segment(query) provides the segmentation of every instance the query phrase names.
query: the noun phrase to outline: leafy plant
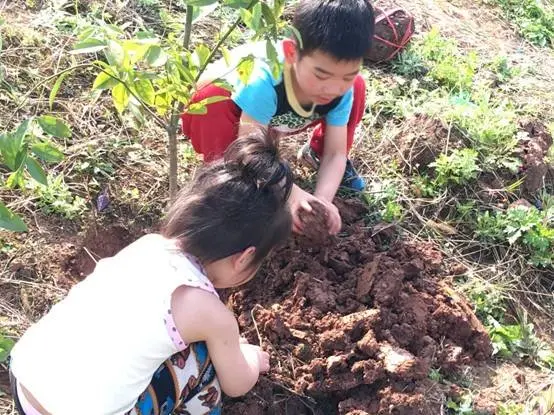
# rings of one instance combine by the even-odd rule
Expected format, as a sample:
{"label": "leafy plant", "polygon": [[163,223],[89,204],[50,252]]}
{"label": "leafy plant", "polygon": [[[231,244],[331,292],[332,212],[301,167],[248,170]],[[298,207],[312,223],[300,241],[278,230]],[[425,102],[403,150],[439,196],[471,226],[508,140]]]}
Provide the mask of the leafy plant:
{"label": "leafy plant", "polygon": [[49,185],[47,186],[37,183],[31,183],[29,187],[34,192],[37,197],[37,205],[43,209],[47,213],[53,213],[61,215],[68,219],[73,219],[83,214],[87,207],[86,201],[82,198],[78,196],[74,196],[66,183],[62,174],[55,177],[49,176]]}
{"label": "leafy plant", "polygon": [[485,324],[489,324],[489,319],[491,318],[501,322],[506,314],[507,304],[507,298],[503,293],[502,288],[487,282],[479,280],[465,288],[465,292],[474,308],[476,316]]}
{"label": "leafy plant", "polygon": [[14,345],[15,344],[13,340],[4,336],[0,333],[0,363],[2,363],[6,361],[8,357],[10,352]]}
{"label": "leafy plant", "polygon": [[432,368],[429,373],[428,375],[429,379],[435,382],[442,382],[443,378],[443,376],[440,372],[440,368]]}
{"label": "leafy plant", "polygon": [[527,361],[540,367],[554,368],[554,353],[550,347],[536,336],[534,329],[534,325],[528,321],[527,314],[524,312],[520,315],[518,324],[504,325],[490,317],[491,326],[489,328],[489,333],[494,349],[493,354],[497,355],[504,358],[515,358]]}
{"label": "leafy plant", "polygon": [[[473,51],[467,54],[462,53],[454,40],[443,37],[435,26],[430,31],[420,38],[415,41],[406,52],[405,56],[401,55],[395,63],[393,67],[401,74],[406,76],[426,72],[427,77],[439,83],[454,92],[467,91],[471,90],[478,64],[477,58],[477,54]],[[414,68],[408,68],[408,64],[414,64]]]}
{"label": "leafy plant", "polygon": [[480,163],[484,170],[491,171],[500,168],[505,168],[515,173],[522,164],[515,154],[519,141],[516,119],[516,113],[509,102],[505,101],[497,102],[484,93],[473,98],[467,94],[459,94],[451,97],[450,107],[444,115],[447,122],[453,122],[460,130],[466,134],[474,149],[479,153]]}
{"label": "leafy plant", "polygon": [[465,184],[476,178],[480,170],[477,164],[477,160],[478,154],[473,148],[455,149],[449,156],[443,153],[439,155],[435,162],[431,163],[430,166],[435,168],[435,175],[434,184],[440,187],[443,187],[451,183],[460,185]]}
{"label": "leafy plant", "polygon": [[541,266],[549,266],[553,264],[554,260],[554,205],[540,211],[533,207],[515,206],[504,212],[497,212],[493,215],[489,212],[480,213],[477,217],[476,235],[485,241],[494,242],[506,242],[511,245],[518,244],[524,247],[530,255],[530,263]]}
{"label": "leafy plant", "polygon": [[524,409],[523,405],[514,403],[502,403],[498,405],[497,410],[497,415],[519,415],[524,413]]}
{"label": "leafy plant", "polygon": [[391,63],[392,72],[405,77],[412,78],[423,76],[428,73],[429,70],[426,65],[423,57],[419,54],[418,54],[416,49],[411,42]]}
{"label": "leafy plant", "polygon": [[520,70],[516,67],[510,65],[506,56],[499,55],[492,60],[489,65],[491,70],[493,71],[496,76],[496,80],[500,83],[504,83],[516,76],[520,73]]}
{"label": "leafy plant", "polygon": [[[25,188],[27,182],[31,179],[47,187],[48,183],[47,175],[43,168],[44,164],[60,162],[63,158],[63,154],[48,137],[68,138],[71,134],[70,130],[62,120],[46,115],[38,118],[30,118],[24,121],[13,131],[0,134],[0,161],[11,173],[5,181],[4,185],[8,188]],[[22,219],[10,210],[0,200],[0,227],[13,231],[26,231],[27,228]]]}
{"label": "leafy plant", "polygon": [[455,400],[449,399],[446,404],[448,412],[447,413],[451,415],[475,415],[475,412],[473,410],[473,397],[469,394],[464,394],[459,400]]}
{"label": "leafy plant", "polygon": [[500,6],[504,14],[508,20],[516,25],[521,35],[535,45],[544,47],[548,46],[552,47],[554,43],[554,13],[551,8],[543,4],[536,0],[485,0],[490,4],[496,4]]}
{"label": "leafy plant", "polygon": [[[84,30],[74,46],[73,54],[102,54],[104,58],[95,60],[92,65],[98,72],[91,88],[99,93],[109,90],[115,108],[120,114],[128,113],[139,123],[145,123],[148,117],[167,131],[170,160],[170,199],[175,196],[177,189],[177,167],[178,159],[176,138],[178,131],[180,115],[186,110],[190,114],[206,114],[206,105],[227,99],[226,97],[211,97],[198,103],[190,103],[191,98],[197,87],[197,83],[208,65],[217,53],[221,52],[227,62],[231,59],[224,46],[227,39],[239,24],[243,24],[253,32],[253,40],[265,40],[269,64],[276,75],[280,68],[274,43],[284,25],[280,20],[284,7],[284,0],[267,1],[255,0],[226,0],[220,3],[215,0],[188,0],[183,34],[171,31],[164,40],[150,32],[141,31],[128,35],[120,27],[102,23]],[[238,11],[239,15],[212,50],[204,44],[197,45],[194,50],[189,50],[192,22],[198,7],[211,7],[218,4]],[[236,68],[242,81],[247,83],[254,67],[254,57],[250,55],[239,61]],[[57,82],[51,93],[51,101],[55,98],[61,82]],[[182,41],[177,40],[182,34]]]}
{"label": "leafy plant", "polygon": [[403,216],[403,207],[398,201],[398,190],[396,185],[392,179],[384,179],[383,181],[369,183],[368,191],[363,193],[363,197],[366,203],[370,206],[373,213],[369,215],[369,221],[374,222],[382,220],[390,222],[401,220]]}

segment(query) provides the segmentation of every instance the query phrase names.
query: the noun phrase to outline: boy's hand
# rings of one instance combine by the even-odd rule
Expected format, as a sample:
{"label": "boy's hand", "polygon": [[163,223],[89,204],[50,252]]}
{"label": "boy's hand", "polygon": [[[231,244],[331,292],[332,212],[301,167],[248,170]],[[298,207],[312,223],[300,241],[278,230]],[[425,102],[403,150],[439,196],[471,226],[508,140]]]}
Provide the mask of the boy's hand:
{"label": "boy's hand", "polygon": [[310,202],[314,201],[318,201],[326,208],[328,213],[327,222],[329,234],[334,235],[340,231],[342,224],[341,218],[337,208],[333,203],[320,199],[301,189],[298,186],[294,185],[289,200],[289,205],[293,219],[293,231],[300,234],[304,233],[302,221],[300,219],[299,215],[301,208],[311,213],[312,209]]}
{"label": "boy's hand", "polygon": [[328,212],[327,222],[329,229],[329,235],[333,235],[337,234],[340,230],[342,226],[342,222],[340,214],[337,207],[333,203],[320,199],[318,199],[326,208]]}

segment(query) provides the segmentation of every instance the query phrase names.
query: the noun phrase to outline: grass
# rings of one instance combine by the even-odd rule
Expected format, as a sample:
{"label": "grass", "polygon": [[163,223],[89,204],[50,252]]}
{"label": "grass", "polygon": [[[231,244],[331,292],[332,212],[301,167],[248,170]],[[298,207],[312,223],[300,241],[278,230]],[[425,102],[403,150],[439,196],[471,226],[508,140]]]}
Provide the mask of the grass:
{"label": "grass", "polygon": [[500,7],[506,19],[516,26],[520,34],[526,39],[537,46],[544,47],[550,47],[554,46],[554,11],[551,3],[535,0],[487,0],[486,3],[497,5]]}

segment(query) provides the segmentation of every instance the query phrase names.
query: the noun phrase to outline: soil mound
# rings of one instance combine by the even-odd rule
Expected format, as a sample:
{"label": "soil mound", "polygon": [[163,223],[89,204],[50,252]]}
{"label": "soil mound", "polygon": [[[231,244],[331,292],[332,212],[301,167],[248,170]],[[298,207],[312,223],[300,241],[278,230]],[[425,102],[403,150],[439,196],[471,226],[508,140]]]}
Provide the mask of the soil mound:
{"label": "soil mound", "polygon": [[[371,238],[372,232],[363,223],[364,205],[351,200],[340,204],[346,226],[334,245],[317,247],[305,244],[305,238],[297,238],[273,254],[256,279],[243,289],[229,295],[228,303],[238,317],[242,332],[252,344],[261,341],[272,357],[271,373],[261,380],[253,391],[245,397],[227,402],[225,412],[229,414],[255,413],[260,414],[310,413],[333,414],[435,414],[440,412],[425,399],[429,370],[441,368],[441,373],[456,371],[460,367],[489,357],[492,351],[489,337],[466,301],[451,290],[440,278],[445,272],[442,268],[442,255],[430,244],[414,244],[400,240],[384,250]],[[286,389],[296,392],[297,396],[287,393]]]}

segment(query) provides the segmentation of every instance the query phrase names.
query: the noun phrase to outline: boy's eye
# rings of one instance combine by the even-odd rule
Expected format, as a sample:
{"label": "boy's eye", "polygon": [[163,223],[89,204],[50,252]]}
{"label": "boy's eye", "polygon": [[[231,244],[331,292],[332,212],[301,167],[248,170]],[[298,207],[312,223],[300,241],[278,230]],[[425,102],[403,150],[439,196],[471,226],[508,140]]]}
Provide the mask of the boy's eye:
{"label": "boy's eye", "polygon": [[348,77],[343,79],[345,80],[343,81],[347,82],[351,82],[356,78],[354,77]]}
{"label": "boy's eye", "polygon": [[328,80],[329,78],[329,77],[322,75],[316,73],[315,75],[317,79],[322,80]]}

